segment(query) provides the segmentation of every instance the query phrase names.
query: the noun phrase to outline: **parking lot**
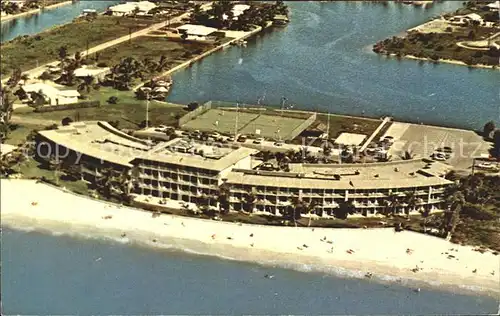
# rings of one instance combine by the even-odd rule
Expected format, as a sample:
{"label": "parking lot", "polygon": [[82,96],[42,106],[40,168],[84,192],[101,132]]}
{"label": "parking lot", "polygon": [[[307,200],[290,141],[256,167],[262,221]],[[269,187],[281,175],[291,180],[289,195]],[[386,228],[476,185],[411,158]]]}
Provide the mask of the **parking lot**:
{"label": "parking lot", "polygon": [[474,157],[479,157],[483,155],[487,155],[491,145],[487,142],[479,135],[472,131],[438,127],[395,122],[383,136],[393,136],[395,141],[388,153],[395,159],[402,156],[406,150],[416,157],[425,158],[431,157],[439,148],[450,147],[452,151],[449,158],[445,162],[460,170],[466,170],[471,168]]}

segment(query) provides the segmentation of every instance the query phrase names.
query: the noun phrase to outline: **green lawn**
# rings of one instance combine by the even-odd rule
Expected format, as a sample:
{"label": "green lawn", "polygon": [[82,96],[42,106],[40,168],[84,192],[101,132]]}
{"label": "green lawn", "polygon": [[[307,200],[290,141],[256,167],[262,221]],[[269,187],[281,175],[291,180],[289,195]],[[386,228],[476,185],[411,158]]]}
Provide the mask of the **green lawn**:
{"label": "green lawn", "polygon": [[132,57],[136,59],[143,60],[148,57],[157,62],[162,55],[167,58],[167,69],[173,68],[179,64],[214,47],[211,45],[188,42],[173,41],[163,37],[141,36],[107,49],[100,52],[99,58],[99,62],[103,62],[111,66],[119,63],[121,59],[128,57]]}
{"label": "green lawn", "polygon": [[[15,115],[23,117],[60,121],[67,116],[73,119],[78,115],[80,121],[96,120],[111,121],[120,121],[119,128],[137,128],[137,124],[144,120],[146,116],[146,102],[135,99],[133,92],[129,91],[119,91],[107,87],[103,87],[98,91],[92,91],[90,95],[90,99],[101,101],[101,107],[97,108],[92,108],[69,110],[57,111],[42,113],[35,113],[32,108],[23,108],[16,110]],[[176,116],[185,114],[184,107],[174,104],[152,101],[149,107],[149,117],[151,124],[155,125],[164,124],[170,125],[176,123]],[[111,96],[118,96],[118,104],[109,104],[105,101]]]}
{"label": "green lawn", "polygon": [[2,78],[9,76],[13,69],[20,67],[25,71],[58,59],[59,48],[64,45],[67,47],[69,53],[73,54],[77,51],[84,51],[87,47],[87,41],[90,48],[97,45],[122,36],[129,34],[130,31],[134,32],[147,27],[160,21],[152,19],[137,19],[126,17],[99,16],[99,17],[90,22],[85,19],[78,19],[71,23],[59,26],[37,34],[35,35],[18,37],[6,43],[2,43],[1,58],[1,74]]}
{"label": "green lawn", "polygon": [[79,180],[75,181],[67,180],[65,176],[64,172],[60,171],[55,172],[51,170],[46,169],[38,162],[33,159],[29,158],[15,166],[12,168],[23,175],[23,178],[30,179],[40,179],[43,177],[48,181],[52,183],[60,186],[65,187],[69,190],[76,193],[88,195],[88,190],[87,183]]}
{"label": "green lawn", "polygon": [[318,113],[316,124],[317,126],[319,124],[322,129],[327,126],[329,121],[329,137],[334,138],[338,137],[343,132],[363,134],[370,136],[377,128],[381,124],[381,120],[375,119],[356,117],[345,116],[335,115],[330,115],[329,119],[327,114],[322,113],[320,114]]}
{"label": "green lawn", "polygon": [[23,144],[26,140],[26,137],[34,130],[41,130],[45,127],[44,126],[38,125],[33,125],[25,124],[21,125],[13,124],[5,142],[6,144],[15,145],[19,145]]}

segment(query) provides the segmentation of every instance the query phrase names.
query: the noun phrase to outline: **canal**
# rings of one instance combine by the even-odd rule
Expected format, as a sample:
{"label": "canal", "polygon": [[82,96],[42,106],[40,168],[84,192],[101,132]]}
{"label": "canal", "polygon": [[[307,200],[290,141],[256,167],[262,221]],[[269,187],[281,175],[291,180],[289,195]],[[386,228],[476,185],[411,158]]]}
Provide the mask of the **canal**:
{"label": "canal", "polygon": [[299,109],[314,109],[354,115],[378,116],[389,115],[402,120],[476,129],[481,128],[486,121],[493,119],[498,121],[500,110],[500,72],[496,70],[472,69],[457,65],[420,63],[412,60],[397,60],[371,53],[371,45],[377,41],[396,35],[441,13],[453,11],[462,6],[461,2],[447,1],[426,9],[392,3],[387,6],[373,3],[341,1],[328,3],[310,2],[288,2],[292,15],[290,25],[262,34],[249,41],[246,48],[233,47],[212,55],[174,75],[174,87],[168,99],[173,102],[185,103],[195,101],[219,100],[255,104],[259,98],[266,104],[272,105],[279,104],[282,97],[287,97],[288,103]]}

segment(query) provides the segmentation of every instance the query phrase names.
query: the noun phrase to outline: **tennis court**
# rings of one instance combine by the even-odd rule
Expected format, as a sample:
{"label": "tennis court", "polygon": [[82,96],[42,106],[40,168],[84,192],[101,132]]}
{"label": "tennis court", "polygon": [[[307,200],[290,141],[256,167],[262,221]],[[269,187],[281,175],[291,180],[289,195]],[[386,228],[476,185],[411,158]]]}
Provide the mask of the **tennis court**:
{"label": "tennis court", "polygon": [[279,139],[286,140],[291,138],[292,132],[301,126],[308,118],[299,118],[287,117],[286,114],[282,116],[277,112],[276,115],[262,114],[258,112],[253,113],[246,111],[224,110],[224,108],[218,108],[209,110],[182,125],[182,129],[206,131],[215,131],[224,134],[234,135],[237,124],[238,134],[250,135],[272,139]]}

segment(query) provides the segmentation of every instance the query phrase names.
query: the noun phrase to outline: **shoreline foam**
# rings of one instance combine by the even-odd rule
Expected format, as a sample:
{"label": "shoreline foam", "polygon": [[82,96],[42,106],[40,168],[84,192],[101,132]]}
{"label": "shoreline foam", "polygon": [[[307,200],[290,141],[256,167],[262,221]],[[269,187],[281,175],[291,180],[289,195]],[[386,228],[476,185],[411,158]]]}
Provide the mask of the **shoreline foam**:
{"label": "shoreline foam", "polygon": [[[89,238],[101,238],[160,249],[173,249],[200,255],[216,256],[228,260],[236,260],[299,270],[320,272],[345,277],[364,278],[365,273],[372,272],[374,281],[425,287],[429,286],[461,292],[471,292],[497,296],[500,292],[498,282],[500,258],[489,252],[482,254],[469,247],[452,244],[442,239],[410,232],[395,233],[392,229],[335,229],[279,227],[238,224],[169,215],[162,215],[153,219],[151,213],[126,207],[121,207],[68,193],[46,185],[29,180],[1,180],[2,225],[14,229],[47,231],[58,234]],[[440,253],[451,248],[459,250],[452,253],[460,260],[450,260]],[[410,272],[416,265],[424,269],[416,273]],[[333,244],[320,241],[325,235],[328,240],[333,240]],[[413,255],[406,254],[407,247],[413,249]],[[300,250],[296,248],[304,244],[309,246]],[[353,255],[345,252],[349,249],[354,249]],[[112,219],[102,219],[110,214]],[[328,252],[333,245],[333,253]],[[496,276],[490,275],[493,269]],[[126,237],[121,237],[122,233],[126,233]],[[37,206],[31,205],[36,200]],[[471,272],[477,268],[477,273]]]}

